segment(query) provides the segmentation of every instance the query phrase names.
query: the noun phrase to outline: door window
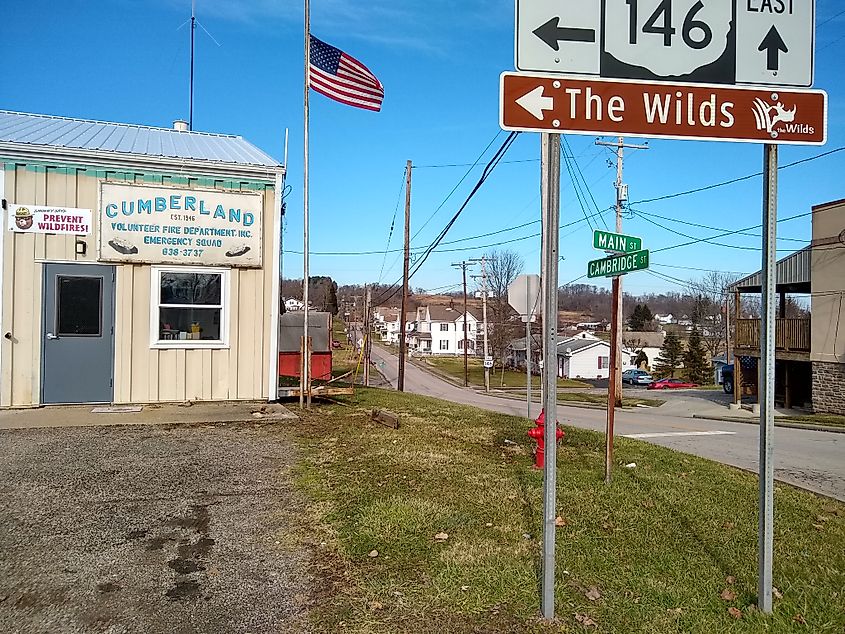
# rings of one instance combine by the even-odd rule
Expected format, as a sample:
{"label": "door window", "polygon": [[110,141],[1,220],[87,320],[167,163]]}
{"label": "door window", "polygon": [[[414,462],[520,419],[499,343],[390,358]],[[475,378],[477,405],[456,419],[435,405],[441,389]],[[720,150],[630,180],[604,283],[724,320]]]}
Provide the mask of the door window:
{"label": "door window", "polygon": [[84,336],[102,336],[102,291],[103,279],[98,277],[64,276],[60,275],[57,278],[56,318],[56,334],[63,337]]}

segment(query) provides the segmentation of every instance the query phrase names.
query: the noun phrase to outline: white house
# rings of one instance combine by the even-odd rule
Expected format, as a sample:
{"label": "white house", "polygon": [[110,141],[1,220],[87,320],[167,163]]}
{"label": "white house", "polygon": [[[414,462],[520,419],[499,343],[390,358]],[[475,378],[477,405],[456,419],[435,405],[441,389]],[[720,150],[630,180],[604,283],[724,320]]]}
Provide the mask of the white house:
{"label": "white house", "polygon": [[[451,355],[455,356],[464,354],[464,314],[462,310],[446,306],[433,306],[419,307],[416,317],[416,327],[409,340],[411,347],[421,352],[441,356]],[[474,313],[472,309],[468,309],[466,318],[467,328],[467,346],[469,354],[476,355],[476,341],[483,336],[483,325],[479,316]]]}
{"label": "white house", "polygon": [[576,329],[583,330],[593,331],[597,331],[603,328],[606,322],[582,322],[575,325]]}
{"label": "white house", "polygon": [[675,318],[673,314],[670,313],[666,315],[662,315],[658,314],[654,315],[654,320],[660,324],[665,325],[673,323]]}
{"label": "white house", "polygon": [[[388,333],[391,328],[388,324],[395,322],[400,310],[394,308],[378,307],[373,310],[373,328],[374,332],[380,334],[383,342],[388,340]],[[398,332],[398,327],[395,331]]]}
{"label": "white house", "polygon": [[659,356],[664,343],[666,334],[664,331],[656,332],[643,332],[627,331],[623,333],[623,344],[632,352],[632,356],[635,360],[641,351],[646,356],[645,369],[653,369],[655,363]]}
{"label": "white house", "polygon": [[[391,345],[398,345],[400,340],[401,328],[400,313],[397,309],[392,317],[387,317],[384,325],[385,327],[382,336],[383,341]],[[406,313],[406,340],[412,349],[416,349],[412,343],[412,339],[415,329],[415,313]]]}
{"label": "white house", "polygon": [[[594,379],[609,378],[610,358],[610,344],[588,333],[582,333],[577,336],[566,339],[558,343],[558,375],[562,378],[579,379],[577,378]],[[623,348],[622,359],[622,370],[631,369],[631,352]]]}
{"label": "white house", "polygon": [[290,298],[285,300],[284,299],[284,304],[286,312],[300,311],[304,309],[304,304],[300,301],[294,298]]}

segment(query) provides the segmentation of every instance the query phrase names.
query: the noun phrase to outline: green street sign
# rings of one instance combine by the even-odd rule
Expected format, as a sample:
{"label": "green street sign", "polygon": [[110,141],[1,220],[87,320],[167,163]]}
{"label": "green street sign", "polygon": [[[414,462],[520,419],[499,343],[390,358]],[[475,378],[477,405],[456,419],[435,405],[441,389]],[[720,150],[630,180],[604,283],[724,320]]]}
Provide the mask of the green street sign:
{"label": "green street sign", "polygon": [[611,277],[649,268],[649,250],[636,251],[637,252],[620,255],[589,262],[588,269],[588,278],[607,277]]}
{"label": "green street sign", "polygon": [[594,230],[594,248],[605,251],[624,253],[632,253],[642,250],[642,240],[641,238],[597,230]]}

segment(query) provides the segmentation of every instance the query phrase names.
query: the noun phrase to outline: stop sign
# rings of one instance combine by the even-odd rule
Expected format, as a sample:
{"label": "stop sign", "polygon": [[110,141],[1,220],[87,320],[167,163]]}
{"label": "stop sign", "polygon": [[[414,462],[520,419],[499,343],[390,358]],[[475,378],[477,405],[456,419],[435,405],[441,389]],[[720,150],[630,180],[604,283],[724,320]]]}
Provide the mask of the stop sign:
{"label": "stop sign", "polygon": [[540,306],[540,276],[532,274],[530,275],[520,275],[508,286],[508,302],[521,316],[523,322],[536,321],[537,316]]}

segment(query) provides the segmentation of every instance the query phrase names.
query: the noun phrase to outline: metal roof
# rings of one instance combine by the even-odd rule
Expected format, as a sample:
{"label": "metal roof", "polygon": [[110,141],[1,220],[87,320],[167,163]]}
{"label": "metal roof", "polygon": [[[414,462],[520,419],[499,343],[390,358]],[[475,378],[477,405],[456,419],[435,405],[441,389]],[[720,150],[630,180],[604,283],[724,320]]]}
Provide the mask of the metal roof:
{"label": "metal roof", "polygon": [[558,356],[567,356],[576,354],[582,351],[599,345],[603,346],[610,347],[609,343],[602,340],[593,339],[573,338],[558,343]]}
{"label": "metal roof", "polygon": [[[779,260],[776,269],[776,292],[793,293],[811,293],[811,273],[812,249],[808,247]],[[729,286],[729,290],[750,293],[757,293],[762,291],[762,271],[759,271]]]}
{"label": "metal roof", "polygon": [[153,157],[266,168],[279,168],[280,163],[240,136],[217,134],[117,123],[103,122],[0,110],[0,144],[9,143],[31,147],[89,151],[103,153]]}

